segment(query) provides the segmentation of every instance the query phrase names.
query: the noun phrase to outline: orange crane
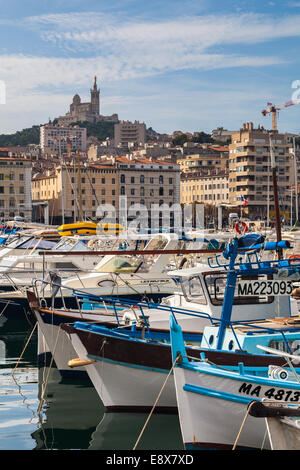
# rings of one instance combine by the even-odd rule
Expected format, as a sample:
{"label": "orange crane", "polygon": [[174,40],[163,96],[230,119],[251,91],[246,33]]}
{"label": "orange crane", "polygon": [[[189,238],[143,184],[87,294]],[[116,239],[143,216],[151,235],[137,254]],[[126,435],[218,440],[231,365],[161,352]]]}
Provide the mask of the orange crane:
{"label": "orange crane", "polygon": [[287,107],[300,103],[300,100],[291,100],[279,106],[274,105],[271,103],[267,103],[267,108],[263,110],[262,109],[262,114],[265,116],[270,113],[272,113],[272,130],[277,130],[277,117],[278,111]]}

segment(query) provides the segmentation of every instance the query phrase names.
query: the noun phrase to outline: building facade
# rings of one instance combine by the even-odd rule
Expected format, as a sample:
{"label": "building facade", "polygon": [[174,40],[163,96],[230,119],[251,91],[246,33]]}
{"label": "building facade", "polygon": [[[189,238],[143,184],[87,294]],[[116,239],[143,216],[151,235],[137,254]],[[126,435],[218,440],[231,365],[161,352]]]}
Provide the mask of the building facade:
{"label": "building facade", "polygon": [[187,154],[182,157],[177,159],[177,162],[180,166],[181,171],[185,173],[193,173],[206,172],[212,170],[225,171],[228,167],[229,147],[209,147],[207,148],[202,148],[197,149],[197,153]]}
{"label": "building facade", "polygon": [[97,214],[98,205],[110,204],[118,210],[118,181],[116,169],[113,165],[102,165],[96,163],[92,165],[79,165],[76,161],[62,167],[59,165],[54,170],[47,171],[43,174],[35,176],[32,181],[32,196],[34,202],[44,202],[48,201],[49,209],[49,224],[55,224],[68,223],[90,219],[95,221],[99,218]]}
{"label": "building facade", "polygon": [[90,218],[95,221],[101,219],[101,213],[97,212],[99,206],[108,206],[114,211],[117,219],[120,215],[120,200],[124,203],[121,209],[123,215],[125,210],[129,217],[134,217],[136,205],[143,206],[150,215],[152,204],[169,208],[175,204],[180,204],[180,171],[178,165],[157,161],[153,161],[143,158],[125,157],[104,157],[96,161],[81,162],[79,171],[79,161],[70,162],[62,167],[59,165],[53,169],[37,175],[32,179],[32,196],[35,203],[48,201],[50,219],[49,224],[62,224],[64,213],[64,223]]}
{"label": "building facade", "polygon": [[76,150],[85,151],[86,147],[87,134],[86,129],[78,126],[62,126],[50,124],[45,125],[40,127],[40,146],[42,153],[44,153],[49,150],[55,151],[58,155],[66,153],[70,151],[76,152]]}
{"label": "building facade", "polygon": [[129,121],[122,121],[114,125],[114,146],[117,147],[127,148],[140,146],[144,146],[146,139],[146,125],[137,121],[133,123]]}
{"label": "building facade", "polygon": [[31,221],[32,215],[31,175],[32,171],[32,165],[30,161],[20,157],[12,157],[8,155],[8,149],[0,149],[0,219],[3,221],[19,216],[23,218],[27,221]]}
{"label": "building facade", "polygon": [[202,173],[196,173],[196,172],[187,174],[183,173],[181,175],[181,204],[190,204],[194,202],[217,206],[224,204],[228,204],[229,199],[228,178],[228,172],[220,170],[213,170],[215,171],[210,171],[206,174]]}
{"label": "building facade", "polygon": [[243,211],[250,218],[266,218],[269,208],[270,219],[274,218],[274,206],[272,176],[270,158],[270,140],[273,148],[277,170],[277,178],[281,216],[286,220],[289,220],[290,204],[290,185],[293,180],[292,161],[290,154],[291,142],[290,137],[285,134],[281,134],[276,131],[269,131],[261,127],[255,129],[252,122],[243,124],[241,130],[232,135],[232,142],[229,146],[229,203],[235,206],[242,206],[242,198],[246,200],[247,204]]}

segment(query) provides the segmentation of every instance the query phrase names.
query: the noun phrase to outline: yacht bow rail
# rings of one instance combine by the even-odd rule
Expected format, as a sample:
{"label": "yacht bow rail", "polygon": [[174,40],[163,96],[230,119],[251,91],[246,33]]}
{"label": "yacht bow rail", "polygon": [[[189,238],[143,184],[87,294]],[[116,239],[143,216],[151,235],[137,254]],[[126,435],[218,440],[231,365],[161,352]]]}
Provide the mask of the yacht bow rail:
{"label": "yacht bow rail", "polygon": [[134,312],[137,319],[138,319],[137,311],[139,311],[146,327],[149,328],[149,324],[147,320],[147,315],[144,309],[151,310],[158,310],[166,312],[170,314],[192,316],[206,319],[213,325],[219,322],[219,319],[211,317],[210,314],[203,312],[197,312],[193,310],[176,307],[161,303],[156,303],[148,301],[143,301],[132,299],[123,299],[114,297],[91,294],[67,286],[63,286],[60,282],[50,281],[39,279],[35,279],[33,283],[34,290],[39,303],[42,306],[48,307],[45,299],[44,298],[44,292],[47,284],[52,290],[51,308],[54,309],[54,299],[58,292],[60,291],[62,302],[65,309],[68,310],[66,308],[62,289],[66,289],[72,292],[72,294],[76,299],[78,308],[81,313],[85,311],[82,307],[84,303],[98,308],[102,308],[106,311],[113,311],[119,326],[120,322],[119,313],[124,313],[126,308],[130,309]]}

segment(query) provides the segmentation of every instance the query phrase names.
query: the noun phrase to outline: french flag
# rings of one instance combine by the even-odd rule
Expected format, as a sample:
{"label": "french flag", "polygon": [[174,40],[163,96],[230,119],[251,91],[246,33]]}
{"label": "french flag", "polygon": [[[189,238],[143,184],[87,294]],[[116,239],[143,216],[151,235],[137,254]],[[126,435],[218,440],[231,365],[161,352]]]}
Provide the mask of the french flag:
{"label": "french flag", "polygon": [[248,201],[242,196],[241,195],[241,200],[243,204],[243,208],[244,207],[248,204]]}

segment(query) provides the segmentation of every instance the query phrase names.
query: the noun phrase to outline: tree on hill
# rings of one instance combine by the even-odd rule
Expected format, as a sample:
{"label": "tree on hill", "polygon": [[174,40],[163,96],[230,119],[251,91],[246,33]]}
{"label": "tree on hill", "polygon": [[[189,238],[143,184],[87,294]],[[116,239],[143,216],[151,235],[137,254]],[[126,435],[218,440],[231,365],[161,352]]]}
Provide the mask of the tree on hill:
{"label": "tree on hill", "polygon": [[0,134],[0,147],[15,146],[25,146],[29,144],[39,144],[40,132],[40,126],[36,125],[29,128],[23,129],[22,131],[18,131],[13,134]]}
{"label": "tree on hill", "polygon": [[191,138],[190,138],[185,134],[181,134],[176,136],[172,141],[173,145],[183,146],[182,145],[187,142],[204,143],[210,143],[214,142],[210,135],[202,131],[197,133],[198,135]]}

